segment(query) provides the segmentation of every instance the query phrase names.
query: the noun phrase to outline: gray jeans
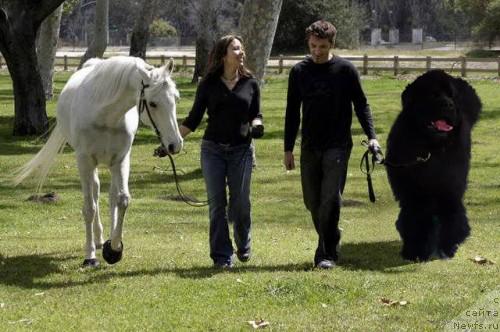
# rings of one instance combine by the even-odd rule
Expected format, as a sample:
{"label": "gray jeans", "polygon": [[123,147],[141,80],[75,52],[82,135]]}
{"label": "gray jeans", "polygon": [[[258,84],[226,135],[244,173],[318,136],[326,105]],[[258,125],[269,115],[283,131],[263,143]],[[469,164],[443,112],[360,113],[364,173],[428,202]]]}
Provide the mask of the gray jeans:
{"label": "gray jeans", "polygon": [[345,181],[350,150],[349,148],[333,148],[326,150],[314,150],[302,149],[300,161],[302,189],[304,202],[306,207],[311,213],[315,228],[319,236],[318,245],[314,259],[316,264],[323,259],[334,260],[335,262],[338,258],[336,247],[340,240],[340,232],[338,226],[340,213],[341,199],[341,195]]}

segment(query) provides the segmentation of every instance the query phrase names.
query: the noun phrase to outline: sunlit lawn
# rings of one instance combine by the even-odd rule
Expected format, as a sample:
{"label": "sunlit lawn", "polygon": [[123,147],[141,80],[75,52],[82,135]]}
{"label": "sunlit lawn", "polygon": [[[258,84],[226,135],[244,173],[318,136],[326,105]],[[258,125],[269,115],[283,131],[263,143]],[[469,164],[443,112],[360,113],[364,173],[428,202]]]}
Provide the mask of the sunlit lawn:
{"label": "sunlit lawn", "polygon": [[[331,271],[312,270],[312,260],[317,240],[312,223],[303,205],[298,170],[287,174],[282,167],[283,118],[286,95],[286,76],[276,76],[269,79],[263,90],[262,108],[265,118],[266,136],[257,143],[258,165],[253,176],[252,194],[253,222],[253,258],[246,264],[237,262],[233,271],[220,273],[212,269],[208,251],[208,208],[195,208],[166,198],[177,193],[167,161],[151,157],[157,144],[153,131],[142,127],[133,146],[130,185],[133,198],[124,225],[124,259],[113,267],[103,263],[96,271],[80,269],[83,258],[84,228],[80,211],[82,202],[74,156],[69,148],[61,155],[46,184],[45,191],[55,191],[61,199],[58,203],[44,205],[25,201],[35,188],[28,183],[17,188],[9,187],[6,182],[13,170],[31,158],[43,143],[33,138],[12,138],[13,101],[10,81],[5,70],[0,75],[0,267],[0,330],[70,331],[75,330],[136,331],[253,330],[247,321],[262,319],[270,323],[269,330],[298,331],[350,330],[365,331],[422,331],[441,330],[446,323],[499,287],[500,241],[500,159],[497,136],[500,130],[500,84],[498,79],[471,80],[484,104],[482,117],[473,133],[473,150],[469,186],[465,199],[473,233],[453,260],[416,264],[402,260],[398,254],[401,244],[394,224],[398,211],[382,167],[378,167],[373,175],[377,202],[373,204],[368,201],[366,181],[358,166],[363,149],[359,143],[364,138],[357,121],[353,121],[354,142],[345,197],[350,203],[341,210],[343,234],[341,256],[338,267]],[[400,108],[400,93],[409,81],[387,77],[370,76],[362,80],[373,111],[379,139],[384,144],[391,125]],[[199,165],[200,128],[186,140],[184,152],[176,158],[184,191],[193,197],[204,198],[204,186]],[[185,117],[192,103],[195,89],[188,78],[177,75],[181,98],[178,109],[179,118]],[[102,171],[101,214],[108,230],[107,203],[108,171]],[[477,254],[497,263],[480,265],[471,261]],[[58,93],[68,76],[67,72],[56,76]],[[406,305],[384,305],[381,300],[407,301]],[[54,101],[48,106],[50,118],[54,116]]]}

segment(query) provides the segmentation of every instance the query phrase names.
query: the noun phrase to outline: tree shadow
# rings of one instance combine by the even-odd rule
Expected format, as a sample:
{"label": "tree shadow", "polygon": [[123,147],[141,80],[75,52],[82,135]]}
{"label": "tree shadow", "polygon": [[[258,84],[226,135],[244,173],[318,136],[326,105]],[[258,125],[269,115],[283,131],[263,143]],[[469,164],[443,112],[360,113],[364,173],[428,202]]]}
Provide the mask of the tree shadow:
{"label": "tree shadow", "polygon": [[35,280],[49,275],[65,273],[63,267],[61,264],[77,257],[75,256],[66,255],[66,256],[56,253],[45,253],[47,254],[26,255],[7,257],[0,254],[0,284],[25,288],[52,288],[50,287],[40,287],[40,283]]}
{"label": "tree shadow", "polygon": [[346,243],[341,245],[341,253],[338,265],[342,268],[355,271],[361,270],[370,271],[377,271],[385,273],[398,273],[403,272],[393,268],[395,268],[411,264],[413,264],[413,262],[405,260],[400,256],[401,242],[399,241],[388,241],[384,242],[370,242]]}

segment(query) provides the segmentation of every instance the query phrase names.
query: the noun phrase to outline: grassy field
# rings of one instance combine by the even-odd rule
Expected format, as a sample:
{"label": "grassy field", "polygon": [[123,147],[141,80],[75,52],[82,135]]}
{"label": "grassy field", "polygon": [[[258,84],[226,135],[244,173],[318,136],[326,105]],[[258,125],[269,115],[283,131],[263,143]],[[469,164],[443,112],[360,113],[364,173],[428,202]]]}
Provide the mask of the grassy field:
{"label": "grassy field", "polygon": [[[30,159],[43,143],[35,138],[12,139],[13,101],[10,81],[5,70],[0,76],[0,330],[72,331],[77,330],[130,331],[252,331],[248,321],[263,319],[269,323],[268,330],[297,331],[438,331],[467,308],[479,309],[475,304],[493,291],[499,292],[500,234],[498,223],[500,212],[500,159],[497,134],[500,129],[500,85],[498,80],[486,79],[470,81],[484,102],[483,114],[473,133],[472,165],[465,202],[472,227],[472,234],[453,260],[417,264],[402,260],[398,254],[401,244],[394,224],[398,211],[382,167],[378,167],[373,175],[377,201],[374,205],[368,201],[365,177],[357,167],[364,148],[358,143],[364,138],[358,122],[353,121],[354,143],[345,195],[349,203],[341,210],[342,246],[339,266],[332,271],[319,271],[311,268],[317,238],[311,221],[303,205],[298,170],[287,174],[282,167],[283,118],[286,95],[286,76],[271,77],[263,90],[262,106],[265,118],[266,136],[256,143],[258,164],[253,177],[252,193],[253,215],[253,258],[246,264],[238,263],[231,272],[219,272],[212,269],[208,251],[208,208],[194,208],[167,198],[177,193],[166,160],[152,158],[157,142],[151,129],[141,128],[133,146],[130,185],[133,199],[124,226],[124,259],[114,267],[103,263],[97,270],[80,269],[83,260],[84,226],[80,211],[82,202],[74,155],[69,148],[61,155],[46,184],[45,191],[55,191],[60,197],[60,202],[45,205],[26,201],[35,189],[30,183],[14,188],[6,183],[13,170]],[[400,93],[409,81],[399,78],[371,76],[362,81],[372,108],[379,139],[384,144],[391,125],[400,108]],[[181,179],[184,192],[204,199],[204,186],[199,167],[199,147],[203,127],[187,139],[184,152],[175,159],[183,173]],[[177,77],[181,98],[178,109],[180,119],[185,117],[192,103],[195,87],[185,78]],[[101,215],[108,231],[107,204],[108,171],[102,171]],[[55,79],[58,93],[69,75],[61,72]],[[477,264],[470,260],[479,254],[497,264]],[[54,117],[55,101],[48,105],[49,116]],[[384,301],[407,301],[392,305],[384,305]],[[473,323],[478,317],[468,317],[467,323]]]}

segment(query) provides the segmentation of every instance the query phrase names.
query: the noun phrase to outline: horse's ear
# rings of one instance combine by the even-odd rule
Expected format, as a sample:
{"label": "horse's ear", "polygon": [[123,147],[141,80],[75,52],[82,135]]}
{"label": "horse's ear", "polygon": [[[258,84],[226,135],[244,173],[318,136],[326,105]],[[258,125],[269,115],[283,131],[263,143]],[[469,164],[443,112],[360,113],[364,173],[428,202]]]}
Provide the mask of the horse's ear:
{"label": "horse's ear", "polygon": [[167,64],[166,64],[159,69],[161,70],[160,72],[163,77],[171,76],[171,72],[172,73],[174,67],[174,63],[173,59],[170,59]]}
{"label": "horse's ear", "polygon": [[170,75],[171,75],[172,71],[173,73],[174,67],[174,59],[172,58],[170,58],[168,63],[167,63],[166,67]]}

